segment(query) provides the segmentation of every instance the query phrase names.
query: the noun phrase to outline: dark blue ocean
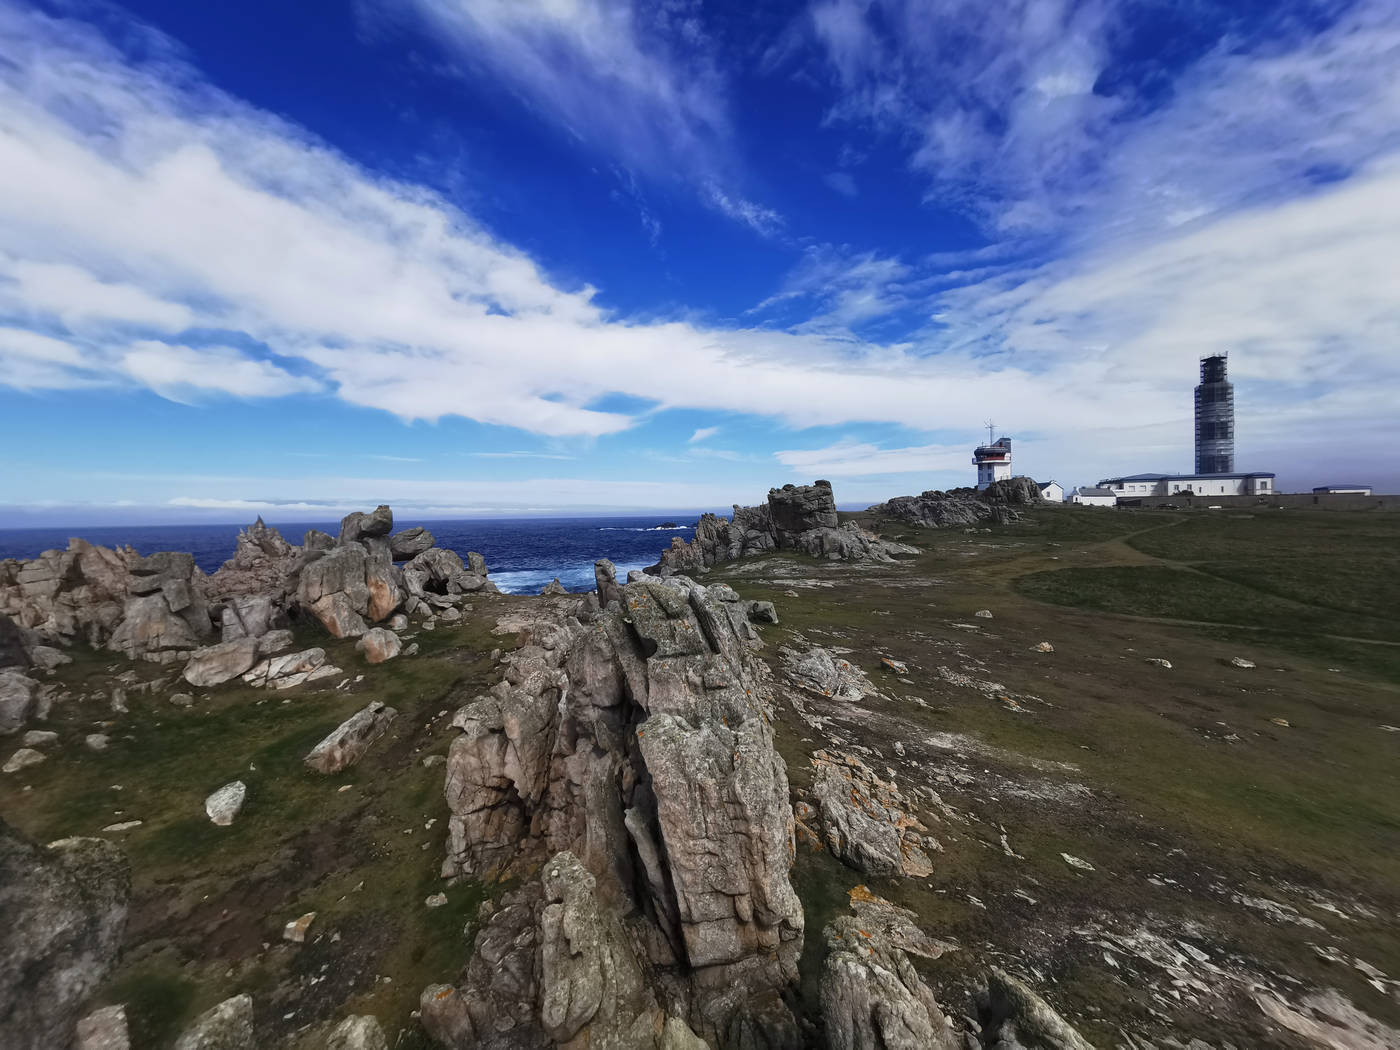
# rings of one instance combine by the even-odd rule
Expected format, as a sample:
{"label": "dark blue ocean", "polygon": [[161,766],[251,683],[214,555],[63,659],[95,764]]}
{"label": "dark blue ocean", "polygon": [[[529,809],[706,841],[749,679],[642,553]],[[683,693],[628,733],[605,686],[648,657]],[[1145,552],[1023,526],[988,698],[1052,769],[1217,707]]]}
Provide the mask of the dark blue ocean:
{"label": "dark blue ocean", "polygon": [[[438,546],[454,550],[464,557],[468,551],[477,551],[485,558],[491,579],[506,593],[538,593],[556,575],[570,591],[581,592],[593,589],[593,562],[605,556],[617,565],[619,578],[631,570],[654,564],[675,535],[689,540],[697,515],[691,511],[688,515],[614,517],[482,519],[423,521],[395,517],[395,531],[421,524],[432,532]],[[190,551],[204,572],[212,572],[232,555],[240,525],[190,524],[186,525],[0,529],[0,558],[33,558],[46,549],[65,548],[71,535],[105,546],[132,545],[141,555],[163,550]],[[290,542],[299,544],[307,529],[317,528],[335,535],[339,522],[271,522]],[[679,528],[660,528],[667,521],[682,523]]]}

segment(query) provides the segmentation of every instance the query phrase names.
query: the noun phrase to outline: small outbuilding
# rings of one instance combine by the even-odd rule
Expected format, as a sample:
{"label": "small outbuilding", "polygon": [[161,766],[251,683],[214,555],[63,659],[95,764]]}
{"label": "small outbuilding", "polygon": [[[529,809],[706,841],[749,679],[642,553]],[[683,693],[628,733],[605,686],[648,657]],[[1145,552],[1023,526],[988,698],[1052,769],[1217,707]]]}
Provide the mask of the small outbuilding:
{"label": "small outbuilding", "polygon": [[1117,495],[1113,490],[1102,487],[1086,487],[1082,486],[1074,489],[1069,498],[1070,503],[1090,506],[1111,507],[1116,506],[1118,499]]}
{"label": "small outbuilding", "polygon": [[1057,481],[1052,480],[1047,482],[1037,482],[1037,486],[1042,500],[1053,502],[1064,502],[1065,498],[1065,494],[1063,488]]}
{"label": "small outbuilding", "polygon": [[1372,486],[1361,484],[1343,484],[1339,485],[1330,485],[1315,487],[1311,490],[1315,494],[1347,494],[1369,496],[1373,494]]}

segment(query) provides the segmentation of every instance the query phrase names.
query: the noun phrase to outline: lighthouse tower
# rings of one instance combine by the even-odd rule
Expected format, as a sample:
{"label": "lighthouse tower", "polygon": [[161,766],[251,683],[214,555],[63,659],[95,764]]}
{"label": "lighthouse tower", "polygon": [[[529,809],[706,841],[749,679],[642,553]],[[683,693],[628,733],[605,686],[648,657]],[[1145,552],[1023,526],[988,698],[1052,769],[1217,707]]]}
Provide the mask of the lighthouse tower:
{"label": "lighthouse tower", "polygon": [[994,425],[989,421],[987,425],[989,433],[989,443],[975,448],[972,460],[977,469],[977,491],[985,490],[992,482],[1011,478],[1011,439],[1004,437],[994,440]]}

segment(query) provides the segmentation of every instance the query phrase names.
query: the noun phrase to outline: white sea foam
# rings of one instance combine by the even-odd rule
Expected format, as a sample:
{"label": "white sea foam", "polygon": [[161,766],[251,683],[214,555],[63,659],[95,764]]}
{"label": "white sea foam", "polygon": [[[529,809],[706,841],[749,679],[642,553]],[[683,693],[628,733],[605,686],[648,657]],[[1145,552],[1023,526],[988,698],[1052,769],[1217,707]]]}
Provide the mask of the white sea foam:
{"label": "white sea foam", "polygon": [[[502,592],[510,594],[538,594],[556,576],[569,592],[584,593],[595,588],[594,563],[589,561],[565,565],[498,572],[490,571],[490,578]],[[617,563],[618,578],[625,580],[628,571],[639,569],[654,563],[655,559]]]}

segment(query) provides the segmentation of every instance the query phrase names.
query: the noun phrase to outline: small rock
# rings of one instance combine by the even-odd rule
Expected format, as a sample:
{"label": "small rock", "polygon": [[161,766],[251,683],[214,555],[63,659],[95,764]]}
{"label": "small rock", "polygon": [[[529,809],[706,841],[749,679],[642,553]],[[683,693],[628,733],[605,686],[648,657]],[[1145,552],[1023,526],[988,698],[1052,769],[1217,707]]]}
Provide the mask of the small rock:
{"label": "small rock", "polygon": [[112,689],[110,704],[111,708],[114,713],[122,714],[129,713],[129,709],[127,703],[127,696],[125,690],[120,687]]}
{"label": "small rock", "polygon": [[178,707],[185,708],[191,707],[194,703],[194,699],[192,695],[187,693],[174,693],[169,698],[170,703]]}
{"label": "small rock", "polygon": [[304,943],[308,929],[316,917],[317,912],[308,912],[300,917],[287,923],[284,928],[283,935],[284,940],[296,943]]}
{"label": "small rock", "polygon": [[376,627],[366,632],[356,643],[356,649],[364,654],[367,661],[372,664],[378,664],[398,656],[402,650],[402,642],[397,634],[384,628]]}
{"label": "small rock", "polygon": [[1043,653],[1052,653],[1055,651],[1053,645],[1047,641],[1042,641],[1031,647],[1031,651]]}
{"label": "small rock", "polygon": [[403,651],[401,655],[408,656],[413,656],[418,654],[419,650],[419,644],[415,641],[409,644]]}
{"label": "small rock", "polygon": [[556,576],[551,582],[544,587],[541,592],[541,596],[559,596],[569,594],[567,590]]}
{"label": "small rock", "polygon": [[109,742],[109,737],[105,734],[96,733],[88,734],[84,739],[85,744],[91,751],[104,751],[108,748]]}
{"label": "small rock", "polygon": [[388,730],[397,714],[396,710],[388,707],[381,701],[373,701],[339,726],[313,748],[304,759],[304,763],[311,769],[326,775],[336,773],[358,762],[373,743]]}
{"label": "small rock", "polygon": [[1238,668],[1251,669],[1256,667],[1255,663],[1240,657],[1233,657],[1230,661],[1231,665]]}
{"label": "small rock", "polygon": [[429,908],[435,908],[443,906],[448,903],[448,899],[445,894],[440,892],[429,896],[425,901],[425,905]]}
{"label": "small rock", "polygon": [[388,1050],[388,1041],[377,1019],[371,1015],[357,1015],[345,1018],[330,1034],[325,1044],[325,1050]]}
{"label": "small rock", "polygon": [[987,609],[976,610],[974,615],[979,618],[989,619],[993,618],[993,613]]}
{"label": "small rock", "polygon": [[244,782],[238,780],[225,785],[207,797],[205,805],[207,816],[217,826],[230,826],[245,802],[247,788]]}
{"label": "small rock", "polygon": [[422,760],[422,765],[426,768],[432,768],[446,762],[446,757],[439,754],[425,756]]}
{"label": "small rock", "polygon": [[123,832],[141,826],[144,822],[138,819],[115,823],[105,826],[101,830],[105,832]]}
{"label": "small rock", "polygon": [[882,657],[881,662],[881,666],[885,669],[897,674],[903,675],[908,673],[908,668],[906,663],[887,657]]}
{"label": "small rock", "polygon": [[1291,724],[1288,720],[1281,718],[1276,717],[1270,718],[1270,722],[1274,725],[1287,728],[1291,728]]}
{"label": "small rock", "polygon": [[253,1005],[251,996],[243,994],[224,1001],[198,1017],[175,1043],[174,1050],[255,1050],[253,1027]]}
{"label": "small rock", "polygon": [[46,755],[39,751],[29,748],[21,748],[15,752],[0,770],[0,772],[11,773],[36,765],[46,760]]}
{"label": "small rock", "polygon": [[1146,658],[1145,662],[1165,669],[1171,669],[1172,665],[1169,660],[1161,658]]}
{"label": "small rock", "polygon": [[24,734],[21,742],[24,747],[34,748],[56,743],[59,738],[57,732],[42,730],[30,730]]}
{"label": "small rock", "polygon": [[130,1044],[125,1011],[122,1005],[102,1007],[78,1021],[74,1050],[129,1050]]}
{"label": "small rock", "polygon": [[1096,870],[1092,864],[1084,859],[1062,852],[1061,857],[1070,866],[1080,870],[1089,871],[1094,871]]}
{"label": "small rock", "polygon": [[409,629],[409,621],[406,615],[399,613],[391,617],[388,622],[388,629],[397,632],[405,631]]}

